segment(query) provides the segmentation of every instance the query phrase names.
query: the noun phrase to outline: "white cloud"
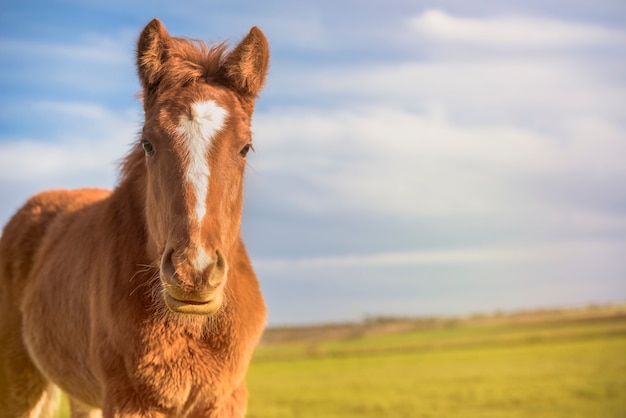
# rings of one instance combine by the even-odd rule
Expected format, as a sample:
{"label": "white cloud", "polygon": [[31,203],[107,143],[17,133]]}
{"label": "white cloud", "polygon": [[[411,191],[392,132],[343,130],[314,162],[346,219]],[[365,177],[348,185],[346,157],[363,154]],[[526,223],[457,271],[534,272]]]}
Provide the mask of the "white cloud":
{"label": "white cloud", "polygon": [[[283,202],[306,212],[344,211],[367,212],[417,219],[421,217],[489,216],[501,221],[508,218],[539,226],[562,224],[561,218],[575,219],[573,227],[623,225],[623,217],[613,203],[621,193],[614,186],[626,183],[626,126],[623,121],[626,87],[620,75],[626,67],[623,62],[615,59],[615,54],[626,53],[623,31],[591,25],[528,17],[464,18],[429,10],[412,23],[430,34],[427,41],[435,48],[458,37],[474,44],[488,43],[527,47],[522,54],[487,48],[479,54],[471,54],[463,44],[444,55],[434,54],[418,61],[410,58],[402,63],[334,66],[309,70],[301,68],[281,75],[279,96],[293,97],[305,95],[330,97],[328,108],[279,108],[257,115],[255,125],[259,153],[254,165],[278,177],[306,179],[302,187],[284,193]],[[579,45],[611,46],[610,53],[595,51],[591,60],[588,51],[569,47]],[[542,48],[548,44],[552,49],[548,53]]]}
{"label": "white cloud", "polygon": [[436,250],[422,250],[355,255],[291,259],[277,259],[259,258],[255,259],[255,266],[266,271],[308,269],[331,269],[347,267],[357,267],[361,268],[402,266],[471,264],[482,263],[564,261],[572,257],[576,257],[580,260],[587,259],[611,258],[616,259],[626,250],[626,242],[619,242],[608,240],[585,240],[583,241],[562,241],[550,242],[528,246],[516,246],[492,248],[471,248]]}
{"label": "white cloud", "polygon": [[421,114],[405,110],[382,107],[372,107],[337,111],[289,111],[283,109],[257,115],[254,124],[258,153],[251,162],[258,173],[287,178],[305,178],[315,186],[313,190],[318,196],[306,196],[311,190],[294,189],[284,194],[283,201],[303,211],[331,211],[401,215],[411,217],[430,216],[485,215],[503,217],[524,213],[524,222],[535,222],[543,218],[546,211],[585,211],[580,208],[570,208],[539,192],[545,186],[536,182],[539,177],[546,181],[571,175],[573,181],[579,173],[595,173],[591,183],[580,185],[575,192],[582,195],[601,189],[600,185],[617,181],[626,181],[626,170],[621,156],[626,149],[621,130],[598,121],[588,121],[587,127],[565,139],[514,126],[492,126],[462,127],[449,120],[440,112]]}
{"label": "white cloud", "polygon": [[270,38],[272,47],[283,47],[292,48],[300,50],[304,48],[308,50],[323,50],[328,48],[332,43],[327,29],[318,17],[309,14],[305,17],[297,18],[292,16],[286,19],[284,16],[255,17],[249,20],[266,31],[266,35]]}
{"label": "white cloud", "polygon": [[410,25],[420,36],[424,36],[437,41],[475,45],[505,47],[521,47],[544,48],[590,46],[605,44],[626,44],[626,31],[584,23],[578,23],[540,17],[510,16],[488,17],[473,18],[452,16],[441,10],[432,9],[426,11],[410,20]]}
{"label": "white cloud", "polygon": [[280,93],[287,96],[295,94],[324,95],[334,98],[338,103],[375,103],[382,106],[401,106],[412,109],[443,108],[449,117],[470,124],[497,124],[534,125],[560,128],[583,115],[607,117],[616,121],[622,120],[626,87],[617,76],[608,73],[607,67],[625,68],[624,64],[608,62],[605,67],[599,58],[592,64],[578,57],[508,57],[495,54],[481,57],[459,57],[389,65],[329,68],[312,71],[303,70],[286,78],[285,82],[276,88],[283,89]]}
{"label": "white cloud", "polygon": [[127,64],[133,50],[134,42],[127,33],[117,39],[99,36],[88,36],[76,42],[69,42],[16,39],[6,38],[0,40],[0,53],[5,56],[10,55],[25,56],[31,59],[44,57],[72,61],[88,61],[103,64]]}
{"label": "white cloud", "polygon": [[[364,158],[409,158],[420,157],[435,158],[468,159],[478,163],[496,163],[529,170],[548,169],[557,153],[562,151],[551,138],[517,128],[506,126],[459,127],[445,117],[445,112],[437,109],[425,114],[387,107],[371,107],[326,111],[295,111],[283,110],[257,116],[255,126],[264,143],[306,142],[316,148],[323,147],[328,156],[339,153],[349,153],[351,149],[355,155],[362,153]],[[376,161],[372,159],[371,164],[375,165]]]}
{"label": "white cloud", "polygon": [[332,257],[325,257],[298,259],[255,259],[255,265],[265,270],[274,269],[319,268],[389,266],[443,264],[464,264],[519,260],[527,258],[527,253],[519,250],[485,249],[467,249],[465,250],[453,250],[409,251],[393,253],[387,253],[360,255],[348,255]]}
{"label": "white cloud", "polygon": [[16,83],[20,83],[22,93],[18,97],[22,96],[41,97],[51,90],[56,97],[92,97],[119,91],[120,99],[132,97],[138,87],[134,67],[134,50],[136,33],[120,31],[115,38],[99,35],[85,35],[72,41],[13,38],[0,39],[0,51],[5,61],[12,64],[0,66],[0,75]]}
{"label": "white cloud", "polygon": [[115,162],[123,157],[130,143],[135,139],[138,126],[134,112],[130,110],[117,114],[101,106],[92,103],[64,102],[38,102],[27,105],[36,114],[46,114],[46,117],[61,120],[62,130],[56,138],[35,139],[23,138],[2,138],[0,145],[0,181],[7,182],[29,183],[35,186],[43,181],[47,184],[57,182],[59,187],[65,187],[69,179],[74,184],[82,178],[87,178],[92,181],[99,178],[98,185],[112,185],[116,176]]}

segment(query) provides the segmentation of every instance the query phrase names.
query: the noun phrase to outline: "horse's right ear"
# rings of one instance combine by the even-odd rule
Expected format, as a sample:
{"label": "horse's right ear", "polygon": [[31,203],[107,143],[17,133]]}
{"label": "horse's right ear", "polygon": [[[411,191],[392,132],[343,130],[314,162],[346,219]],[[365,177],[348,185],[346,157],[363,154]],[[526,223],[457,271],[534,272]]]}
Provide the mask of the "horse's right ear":
{"label": "horse's right ear", "polygon": [[138,41],[137,50],[137,64],[138,74],[145,93],[149,93],[149,91],[154,89],[158,84],[162,75],[162,67],[168,58],[168,51],[171,38],[158,18],[156,18],[149,22],[141,33]]}
{"label": "horse's right ear", "polygon": [[263,86],[268,69],[269,59],[269,51],[268,42],[262,31],[256,27],[252,27],[247,36],[229,53],[224,62],[221,69],[221,74],[225,83],[241,94],[249,98],[255,98]]}

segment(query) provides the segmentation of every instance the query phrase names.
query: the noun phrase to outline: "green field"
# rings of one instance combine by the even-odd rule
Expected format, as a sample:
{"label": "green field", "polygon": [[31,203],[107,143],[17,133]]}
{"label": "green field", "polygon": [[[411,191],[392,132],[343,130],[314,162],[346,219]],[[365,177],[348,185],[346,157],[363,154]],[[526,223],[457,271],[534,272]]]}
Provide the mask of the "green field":
{"label": "green field", "polygon": [[543,312],[450,320],[387,320],[358,326],[310,329],[308,333],[298,330],[285,330],[259,347],[248,376],[250,394],[249,417],[516,417],[549,418],[568,417],[626,417],[626,309],[622,307]]}
{"label": "green field", "polygon": [[269,329],[257,351],[248,375],[250,396],[248,418],[323,417],[466,417],[599,418],[626,417],[626,306],[607,307],[442,319],[378,319],[355,324],[301,328]]}

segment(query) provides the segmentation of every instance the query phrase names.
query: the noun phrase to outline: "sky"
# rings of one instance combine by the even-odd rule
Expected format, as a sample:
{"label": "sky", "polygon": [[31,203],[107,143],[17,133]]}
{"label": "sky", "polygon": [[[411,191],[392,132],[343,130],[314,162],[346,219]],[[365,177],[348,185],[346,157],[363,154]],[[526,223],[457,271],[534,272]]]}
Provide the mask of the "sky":
{"label": "sky", "polygon": [[261,28],[268,38],[272,54],[270,72],[253,120],[255,152],[249,156],[242,231],[268,305],[270,326],[349,321],[378,316],[464,315],[473,313],[622,302],[626,301],[626,2],[618,0],[581,0],[429,1],[422,0],[178,1],[0,0],[0,224],[4,225],[29,196],[47,188],[116,187],[117,165],[141,130],[142,116],[133,52],[141,28],[154,17],[159,17],[172,35],[236,44],[253,25]]}

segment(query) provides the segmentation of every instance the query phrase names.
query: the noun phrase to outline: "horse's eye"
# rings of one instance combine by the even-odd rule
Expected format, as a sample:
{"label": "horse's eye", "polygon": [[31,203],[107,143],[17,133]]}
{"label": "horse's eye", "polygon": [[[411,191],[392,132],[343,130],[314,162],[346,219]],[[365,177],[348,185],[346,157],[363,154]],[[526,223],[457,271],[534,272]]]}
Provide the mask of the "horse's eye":
{"label": "horse's eye", "polygon": [[141,144],[144,150],[147,155],[153,155],[154,153],[154,149],[152,145],[148,140],[144,139],[141,142]]}
{"label": "horse's eye", "polygon": [[251,148],[252,150],[253,148],[251,144],[246,144],[241,150],[239,154],[240,156],[245,158]]}

